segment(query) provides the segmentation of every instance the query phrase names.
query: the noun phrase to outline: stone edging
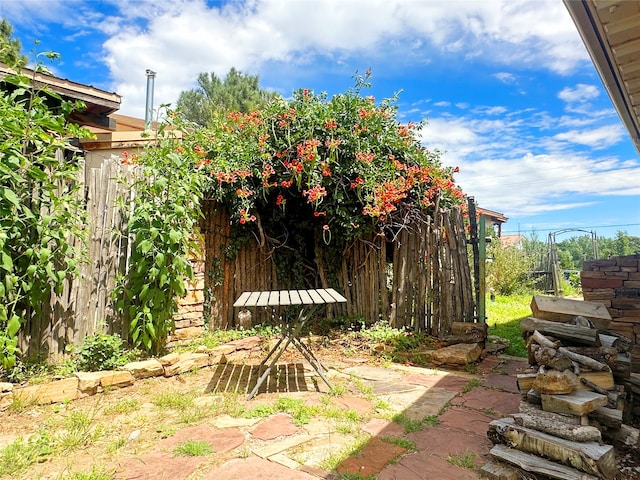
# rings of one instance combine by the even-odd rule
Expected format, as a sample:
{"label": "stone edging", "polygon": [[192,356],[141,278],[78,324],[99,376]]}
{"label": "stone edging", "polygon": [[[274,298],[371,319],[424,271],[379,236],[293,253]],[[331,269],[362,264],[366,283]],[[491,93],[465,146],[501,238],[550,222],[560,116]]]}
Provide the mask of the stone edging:
{"label": "stone edging", "polygon": [[216,348],[198,347],[195,352],[171,353],[159,358],[127,363],[120,370],[92,372],[78,372],[72,377],[43,384],[14,388],[14,384],[0,381],[0,412],[8,409],[16,397],[26,402],[40,405],[71,401],[101,393],[107,388],[120,388],[132,386],[136,380],[159,376],[170,377],[194,370],[226,363],[235,359],[243,359],[251,352],[259,350],[264,338],[255,336],[229,342]]}

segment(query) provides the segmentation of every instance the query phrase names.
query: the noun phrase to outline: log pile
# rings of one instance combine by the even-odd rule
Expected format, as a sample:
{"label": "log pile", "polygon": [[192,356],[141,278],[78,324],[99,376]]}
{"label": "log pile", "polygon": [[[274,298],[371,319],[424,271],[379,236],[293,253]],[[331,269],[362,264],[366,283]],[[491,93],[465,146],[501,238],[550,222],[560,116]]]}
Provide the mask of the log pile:
{"label": "log pile", "polygon": [[629,339],[608,330],[610,318],[607,311],[596,303],[535,296],[531,304],[534,316],[521,320],[521,329],[527,342],[530,371],[516,376],[522,399],[519,413],[491,422],[487,435],[495,444],[491,451],[494,461],[482,469],[486,478],[499,479],[518,478],[518,470],[529,472],[532,478],[589,479],[617,479],[616,449],[640,448],[640,430],[623,421],[631,416],[625,409],[627,392],[635,386],[640,394],[640,377],[629,373],[627,367],[619,361],[632,347]]}

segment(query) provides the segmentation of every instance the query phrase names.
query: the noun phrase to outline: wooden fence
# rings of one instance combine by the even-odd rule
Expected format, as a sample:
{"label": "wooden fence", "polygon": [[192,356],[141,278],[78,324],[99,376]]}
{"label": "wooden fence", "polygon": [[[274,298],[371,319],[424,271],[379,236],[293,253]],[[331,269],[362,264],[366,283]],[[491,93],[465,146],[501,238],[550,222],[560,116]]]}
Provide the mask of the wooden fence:
{"label": "wooden fence", "polygon": [[[463,220],[459,209],[440,210],[434,217],[415,218],[391,239],[379,234],[354,241],[344,249],[338,272],[329,272],[329,260],[322,241],[315,241],[315,260],[317,287],[335,287],[349,300],[345,305],[329,306],[325,312],[327,317],[343,316],[362,317],[368,324],[382,319],[397,327],[405,326],[434,335],[447,334],[453,321],[474,321],[475,313]],[[47,314],[30,322],[20,334],[19,345],[28,357],[63,353],[67,345],[80,345],[85,337],[97,332],[117,333],[127,339],[127,326],[115,315],[111,296],[118,275],[126,271],[129,256],[125,220],[115,202],[122,197],[126,206],[135,194],[132,188],[136,169],[112,158],[93,168],[85,168],[83,193],[86,201],[87,225],[90,233],[86,247],[86,262],[81,264],[79,277],[66,284],[63,293],[52,297]],[[213,201],[204,201],[204,219],[201,225],[205,249],[204,292],[191,292],[192,301],[183,323],[192,330],[202,329],[202,298],[205,304],[204,321],[211,328],[228,328],[236,325],[233,303],[241,292],[251,290],[272,290],[290,287],[278,284],[273,249],[254,240],[232,253],[231,223],[227,212]],[[272,321],[283,312],[273,310],[254,311],[254,322]],[[202,288],[202,282],[197,281],[197,289]]]}
{"label": "wooden fence", "polygon": [[84,251],[84,261],[80,266],[80,274],[71,282],[67,281],[61,294],[52,296],[50,304],[44,306],[45,315],[32,319],[24,328],[19,339],[19,346],[26,355],[31,357],[63,353],[66,345],[80,345],[85,337],[100,331],[120,334],[123,338],[127,338],[126,326],[114,316],[111,296],[117,276],[125,270],[128,257],[127,239],[119,233],[126,230],[120,210],[116,206],[116,201],[119,197],[130,198],[132,191],[130,187],[135,171],[133,167],[121,164],[117,159],[106,161],[96,168],[83,168],[84,188],[79,189],[86,201],[86,218],[89,235]]}

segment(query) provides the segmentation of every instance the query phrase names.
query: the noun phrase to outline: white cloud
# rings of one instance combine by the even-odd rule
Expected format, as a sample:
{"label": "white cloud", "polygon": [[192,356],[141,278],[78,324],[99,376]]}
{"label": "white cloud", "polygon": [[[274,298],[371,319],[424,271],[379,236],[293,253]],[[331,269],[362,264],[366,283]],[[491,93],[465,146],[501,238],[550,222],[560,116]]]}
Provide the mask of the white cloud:
{"label": "white cloud", "polygon": [[499,80],[501,82],[507,84],[511,84],[515,83],[517,79],[515,75],[511,73],[505,72],[499,72],[492,75],[492,76]]}
{"label": "white cloud", "polygon": [[553,139],[565,142],[586,145],[596,149],[602,149],[620,142],[625,134],[625,132],[621,125],[608,125],[596,128],[591,128],[583,130],[571,130],[554,135]]}
{"label": "white cloud", "polygon": [[557,94],[560,99],[567,103],[582,103],[597,98],[600,93],[599,89],[594,85],[578,84],[575,88],[567,87]]}

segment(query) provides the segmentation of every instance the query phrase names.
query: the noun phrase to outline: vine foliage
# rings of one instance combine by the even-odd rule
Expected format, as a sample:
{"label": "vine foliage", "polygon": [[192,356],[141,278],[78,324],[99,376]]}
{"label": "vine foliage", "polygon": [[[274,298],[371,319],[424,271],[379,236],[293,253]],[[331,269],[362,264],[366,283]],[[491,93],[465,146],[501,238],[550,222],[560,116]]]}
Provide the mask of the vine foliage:
{"label": "vine foliage", "polygon": [[[86,238],[83,203],[78,194],[80,165],[69,149],[69,138],[90,137],[90,133],[66,122],[65,118],[71,111],[84,108],[82,104],[64,101],[56,94],[43,87],[35,88],[29,77],[18,72],[3,79],[0,89],[0,367],[5,370],[13,369],[19,355],[18,336],[32,322],[47,315],[52,293],[61,293],[65,283],[78,273],[78,263],[81,258],[81,247],[76,246],[76,239],[81,246]],[[33,72],[48,73],[40,61]],[[42,54],[51,60],[57,59],[57,53]]]}
{"label": "vine foliage", "polygon": [[187,278],[193,279],[193,270],[187,259],[189,253],[198,249],[196,238],[197,223],[201,217],[201,177],[194,167],[194,160],[188,155],[182,155],[181,136],[190,130],[190,126],[182,122],[171,112],[167,112],[166,119],[155,134],[155,141],[140,155],[126,155],[124,161],[136,164],[141,171],[132,187],[132,205],[125,204],[120,198],[120,208],[129,215],[126,220],[128,228],[123,234],[128,236],[130,245],[129,267],[123,276],[119,277],[114,293],[116,300],[116,309],[125,316],[129,324],[129,334],[133,346],[152,353],[159,353],[173,325],[173,316],[177,309],[176,297],[184,296],[186,292],[185,282]]}

